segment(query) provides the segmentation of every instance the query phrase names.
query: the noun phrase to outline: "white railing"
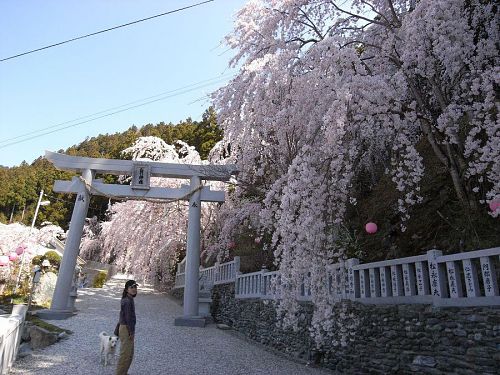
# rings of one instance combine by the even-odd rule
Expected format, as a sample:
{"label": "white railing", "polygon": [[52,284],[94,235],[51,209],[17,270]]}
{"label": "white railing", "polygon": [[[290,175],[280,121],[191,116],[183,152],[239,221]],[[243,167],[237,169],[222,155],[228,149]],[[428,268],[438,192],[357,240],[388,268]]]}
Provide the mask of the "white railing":
{"label": "white railing", "polygon": [[8,374],[14,361],[15,361],[19,347],[23,325],[27,309],[27,306],[23,305],[14,305],[13,307],[12,314],[0,316],[0,375]]}
{"label": "white railing", "polygon": [[[211,267],[199,270],[199,274],[200,278],[204,278],[208,282],[213,283],[214,285],[227,283],[231,283],[236,281],[236,276],[239,272],[240,266],[240,257],[235,257],[233,261],[228,262],[220,264],[218,263]],[[177,288],[184,287],[185,283],[185,259],[179,263],[177,267],[177,273],[176,273],[174,289]]]}
{"label": "white railing", "polygon": [[235,286],[235,298],[248,298],[275,299],[277,294],[279,279],[279,271],[269,272],[266,270],[256,272],[237,275]]}
{"label": "white railing", "polygon": [[[500,305],[499,289],[498,285],[500,252],[500,248],[495,248],[443,256],[441,251],[431,250],[424,255],[364,264],[360,264],[358,259],[348,259],[344,265],[335,264],[328,267],[327,289],[334,300],[347,299],[372,304],[387,304],[426,303],[438,306],[465,306]],[[256,298],[265,299],[276,298],[275,285],[279,280],[279,273],[263,271],[236,276],[235,293],[236,298]],[[310,284],[306,281],[297,289],[297,299],[304,301],[312,300]]]}

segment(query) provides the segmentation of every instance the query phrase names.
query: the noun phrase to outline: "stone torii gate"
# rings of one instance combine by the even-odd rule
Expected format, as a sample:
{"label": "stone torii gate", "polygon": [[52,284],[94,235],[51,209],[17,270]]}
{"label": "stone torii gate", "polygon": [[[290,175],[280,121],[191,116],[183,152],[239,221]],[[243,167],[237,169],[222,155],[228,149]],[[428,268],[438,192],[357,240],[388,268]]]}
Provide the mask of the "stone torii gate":
{"label": "stone torii gate", "polygon": [[[70,181],[54,181],[54,192],[77,194],[63,256],[50,309],[37,312],[40,316],[49,319],[66,319],[74,314],[70,298],[71,288],[85,220],[92,194],[125,198],[168,200],[189,200],[187,247],[183,316],[175,319],[175,325],[205,326],[205,319],[199,316],[198,304],[200,251],[200,230],[201,202],[225,202],[225,191],[213,191],[201,185],[201,180],[227,181],[238,172],[234,165],[192,165],[154,162],[78,157],[46,151],[45,156],[57,169],[81,173],[81,177],[75,177]],[[190,185],[183,185],[179,188],[150,187],[150,176],[190,179]],[[131,185],[123,185],[105,184],[100,180],[94,178],[96,173],[133,176]]]}

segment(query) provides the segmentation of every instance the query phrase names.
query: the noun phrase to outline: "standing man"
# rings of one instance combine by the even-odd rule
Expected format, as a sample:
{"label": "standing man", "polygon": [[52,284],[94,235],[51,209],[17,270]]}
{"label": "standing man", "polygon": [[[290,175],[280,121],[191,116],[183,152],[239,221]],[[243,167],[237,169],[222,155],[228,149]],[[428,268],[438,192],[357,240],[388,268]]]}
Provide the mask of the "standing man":
{"label": "standing man", "polygon": [[127,375],[127,373],[132,361],[134,353],[134,341],[136,320],[134,298],[136,297],[138,284],[133,280],[129,280],[125,283],[125,287],[122,295],[119,321],[120,327],[119,325],[120,352],[116,375]]}

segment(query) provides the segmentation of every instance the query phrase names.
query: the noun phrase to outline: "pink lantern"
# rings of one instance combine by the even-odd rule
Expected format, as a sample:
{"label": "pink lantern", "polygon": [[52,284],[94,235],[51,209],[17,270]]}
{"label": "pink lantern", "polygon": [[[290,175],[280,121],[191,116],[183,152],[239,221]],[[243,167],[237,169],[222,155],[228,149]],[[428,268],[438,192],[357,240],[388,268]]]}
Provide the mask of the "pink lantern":
{"label": "pink lantern", "polygon": [[17,253],[15,252],[11,252],[8,257],[10,261],[15,261],[18,257]]}
{"label": "pink lantern", "polygon": [[366,232],[370,234],[373,234],[377,232],[378,228],[376,224],[372,222],[370,222],[366,224],[365,227]]}
{"label": "pink lantern", "polygon": [[9,263],[9,257],[5,255],[1,255],[3,256],[0,256],[0,266],[7,266]]}
{"label": "pink lantern", "polygon": [[489,203],[489,207],[492,212],[495,212],[500,209],[500,200],[493,200]]}
{"label": "pink lantern", "polygon": [[24,252],[25,251],[25,247],[22,245],[18,247],[17,247],[15,251],[17,255],[22,255]]}

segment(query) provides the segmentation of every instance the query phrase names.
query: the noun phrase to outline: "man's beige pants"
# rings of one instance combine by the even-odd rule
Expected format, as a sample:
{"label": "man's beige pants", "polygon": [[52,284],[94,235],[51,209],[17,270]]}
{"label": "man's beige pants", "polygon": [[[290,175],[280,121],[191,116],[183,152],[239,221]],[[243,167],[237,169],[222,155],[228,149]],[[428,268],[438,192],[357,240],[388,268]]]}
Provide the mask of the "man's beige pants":
{"label": "man's beige pants", "polygon": [[120,355],[117,367],[116,375],[127,375],[127,373],[132,361],[134,353],[134,340],[129,337],[128,329],[126,325],[120,325],[119,329],[120,349]]}

